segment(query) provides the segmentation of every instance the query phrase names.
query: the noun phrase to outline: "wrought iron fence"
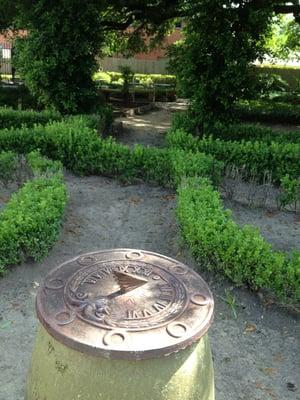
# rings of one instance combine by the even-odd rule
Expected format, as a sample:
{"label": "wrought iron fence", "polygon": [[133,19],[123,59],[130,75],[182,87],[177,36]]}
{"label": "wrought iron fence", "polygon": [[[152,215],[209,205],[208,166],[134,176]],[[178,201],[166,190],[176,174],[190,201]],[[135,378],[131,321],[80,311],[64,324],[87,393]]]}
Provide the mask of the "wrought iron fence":
{"label": "wrought iron fence", "polygon": [[0,42],[0,74],[7,75],[13,74],[12,73],[12,67],[11,58],[12,48],[11,43],[4,42]]}

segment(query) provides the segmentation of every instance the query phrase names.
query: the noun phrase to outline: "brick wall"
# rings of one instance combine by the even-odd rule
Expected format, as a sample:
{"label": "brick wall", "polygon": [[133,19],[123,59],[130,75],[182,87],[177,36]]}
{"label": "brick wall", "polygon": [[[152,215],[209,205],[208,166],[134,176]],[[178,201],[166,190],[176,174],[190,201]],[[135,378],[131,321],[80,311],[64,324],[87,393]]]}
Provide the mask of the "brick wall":
{"label": "brick wall", "polygon": [[166,52],[166,48],[170,45],[181,39],[182,39],[182,32],[181,28],[176,28],[174,32],[167,36],[164,41],[160,48],[156,49],[153,50],[147,53],[140,53],[136,54],[134,58],[140,60],[158,60],[167,57]]}

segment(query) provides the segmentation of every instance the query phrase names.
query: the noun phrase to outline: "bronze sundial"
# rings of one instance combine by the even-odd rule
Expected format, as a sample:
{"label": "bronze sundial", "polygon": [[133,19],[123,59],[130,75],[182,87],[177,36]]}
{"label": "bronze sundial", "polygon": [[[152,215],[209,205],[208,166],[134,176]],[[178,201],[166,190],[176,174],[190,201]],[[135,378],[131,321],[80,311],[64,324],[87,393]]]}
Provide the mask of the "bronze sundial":
{"label": "bronze sundial", "polygon": [[44,326],[56,339],[77,350],[106,357],[130,359],[141,359],[166,355],[186,347],[204,335],[210,326],[213,315],[213,299],[209,288],[199,275],[185,265],[173,259],[147,251],[124,249],[115,249],[82,255],[63,264],[48,275],[37,296],[37,310],[39,319]]}

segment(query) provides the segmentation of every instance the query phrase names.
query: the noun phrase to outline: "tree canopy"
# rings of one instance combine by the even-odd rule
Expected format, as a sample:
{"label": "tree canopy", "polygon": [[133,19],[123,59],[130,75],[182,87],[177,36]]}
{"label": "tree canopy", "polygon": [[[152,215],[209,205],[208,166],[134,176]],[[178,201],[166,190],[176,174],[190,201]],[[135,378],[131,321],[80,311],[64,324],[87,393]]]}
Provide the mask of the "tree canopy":
{"label": "tree canopy", "polygon": [[27,36],[17,40],[15,62],[19,73],[30,90],[43,105],[57,109],[64,113],[74,113],[91,110],[97,102],[96,88],[91,76],[97,66],[96,57],[108,48],[128,54],[145,48],[145,38],[151,38],[150,45],[160,40],[170,28],[175,18],[183,18],[186,22],[186,40],[177,63],[179,77],[193,93],[195,107],[202,107],[203,115],[208,115],[212,112],[223,114],[234,99],[242,95],[242,90],[248,77],[248,63],[261,54],[263,40],[269,25],[270,15],[274,12],[292,12],[299,19],[300,11],[296,0],[289,2],[277,0],[238,0],[234,2],[227,0],[202,0],[197,2],[189,0],[156,0],[152,2],[141,0],[91,0],[83,2],[79,0],[63,0],[56,2],[49,0],[0,0],[0,29],[26,30]]}
{"label": "tree canopy", "polygon": [[300,24],[296,22],[296,20],[290,16],[281,15],[277,15],[272,19],[271,33],[270,37],[267,42],[267,50],[269,54],[273,57],[283,59],[287,59],[293,57],[299,59],[300,45]]}

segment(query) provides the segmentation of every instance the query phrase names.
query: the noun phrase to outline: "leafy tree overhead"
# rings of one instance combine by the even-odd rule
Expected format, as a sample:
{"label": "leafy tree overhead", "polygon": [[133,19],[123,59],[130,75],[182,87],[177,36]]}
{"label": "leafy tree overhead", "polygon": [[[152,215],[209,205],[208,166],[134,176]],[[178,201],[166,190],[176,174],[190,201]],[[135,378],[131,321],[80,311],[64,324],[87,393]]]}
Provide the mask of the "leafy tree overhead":
{"label": "leafy tree overhead", "polygon": [[54,6],[52,2],[42,0],[37,3],[30,12],[28,24],[29,28],[27,36],[16,41],[16,53],[15,62],[18,72],[24,80],[26,85],[34,96],[44,105],[58,110],[65,113],[85,112],[91,110],[97,99],[95,85],[92,79],[92,75],[96,70],[97,66],[95,56],[99,53],[103,39],[103,31],[99,29],[101,21],[98,9],[93,3],[71,2],[67,0],[56,2]]}
{"label": "leafy tree overhead", "polygon": [[209,124],[217,120],[227,120],[231,117],[230,110],[235,101],[248,95],[253,80],[249,63],[264,55],[264,43],[269,29],[272,10],[267,1],[264,8],[254,6],[254,1],[245,0],[233,2],[229,0],[204,0],[200,2],[186,1],[185,4],[188,17],[185,29],[185,39],[183,43],[171,50],[171,67],[176,74],[184,94],[190,98],[190,111],[200,130],[205,124]]}
{"label": "leafy tree overhead", "polygon": [[[4,8],[8,5],[7,12],[2,15],[0,22],[3,26],[15,29],[21,28],[27,30],[27,36],[17,39],[15,53],[15,64],[20,75],[31,92],[42,105],[59,110],[63,113],[74,113],[91,111],[97,104],[97,92],[92,76],[97,67],[96,58],[113,38],[114,42],[122,43],[121,37],[126,44],[126,48],[135,50],[140,49],[143,42],[143,36],[147,34],[153,36],[153,40],[163,36],[169,24],[165,22],[174,10],[171,0],[159,0],[153,5],[145,1],[105,1],[93,0],[85,2],[78,0],[63,0],[59,2],[53,2],[49,0],[15,0],[13,8],[7,0],[1,0]],[[163,13],[157,11],[161,7],[167,11]],[[123,33],[130,26],[130,31]]]}
{"label": "leafy tree overhead", "polygon": [[296,22],[296,20],[290,16],[280,15],[274,17],[272,21],[272,31],[270,37],[267,42],[267,50],[270,55],[277,58],[283,59],[287,59],[291,57],[300,59],[300,24]]}
{"label": "leafy tree overhead", "polygon": [[[64,113],[73,113],[91,110],[97,102],[97,92],[91,77],[96,67],[95,57],[109,47],[128,53],[139,50],[145,45],[145,37],[151,37],[150,45],[160,40],[169,28],[174,18],[183,16],[187,21],[187,40],[185,44],[190,63],[183,59],[187,72],[184,81],[193,83],[191,87],[198,99],[194,98],[193,103],[203,106],[203,115],[210,115],[213,110],[221,114],[239,94],[247,62],[260,53],[262,40],[269,21],[269,13],[271,9],[280,12],[293,11],[299,18],[299,13],[295,1],[291,2],[266,0],[246,0],[233,2],[226,0],[203,0],[195,2],[190,0],[158,0],[151,2],[144,0],[91,0],[83,2],[79,0],[63,0],[55,2],[48,0],[0,0],[0,29],[22,29],[27,31],[27,36],[19,40],[16,49],[16,64],[19,73],[32,93],[42,105],[54,108]],[[221,88],[220,82],[225,80],[229,83]],[[196,82],[201,72],[200,87]],[[208,85],[203,85],[204,79],[209,81]],[[177,72],[182,76],[183,68]],[[201,58],[195,57],[198,52]]]}

